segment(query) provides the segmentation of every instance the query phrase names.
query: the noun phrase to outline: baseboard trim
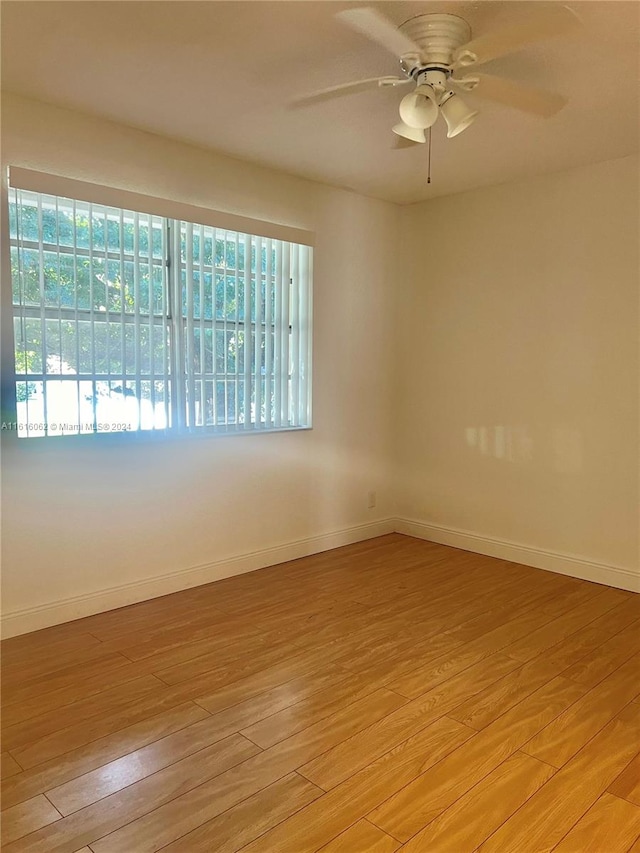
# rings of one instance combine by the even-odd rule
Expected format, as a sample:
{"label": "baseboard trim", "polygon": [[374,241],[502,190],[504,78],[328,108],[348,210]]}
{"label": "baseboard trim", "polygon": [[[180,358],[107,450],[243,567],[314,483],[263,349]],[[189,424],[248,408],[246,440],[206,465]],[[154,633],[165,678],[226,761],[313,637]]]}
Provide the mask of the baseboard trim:
{"label": "baseboard trim", "polygon": [[463,530],[406,518],[388,518],[371,523],[354,526],[233,557],[94,592],[4,614],[0,619],[1,638],[8,638],[208,583],[395,532],[445,545],[579,578],[617,588],[640,592],[640,575],[628,569],[598,563],[574,556],[544,550]]}
{"label": "baseboard trim", "polygon": [[2,614],[0,621],[0,630],[4,639],[165,595],[225,578],[263,568],[391,533],[395,531],[395,519],[389,518],[368,524],[358,525],[233,557],[90,593],[63,599],[35,607]]}
{"label": "baseboard trim", "polygon": [[575,556],[543,550],[505,540],[483,536],[473,532],[410,519],[397,518],[395,528],[396,532],[422,539],[542,569],[575,577],[589,581],[635,592],[640,592],[640,574],[625,568],[598,563]]}

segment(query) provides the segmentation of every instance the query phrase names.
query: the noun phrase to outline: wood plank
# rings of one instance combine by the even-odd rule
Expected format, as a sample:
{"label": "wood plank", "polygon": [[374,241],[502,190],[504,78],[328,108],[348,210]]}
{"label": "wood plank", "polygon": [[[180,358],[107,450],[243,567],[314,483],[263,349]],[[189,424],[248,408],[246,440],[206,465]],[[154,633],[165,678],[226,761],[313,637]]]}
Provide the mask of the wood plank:
{"label": "wood plank", "polygon": [[155,671],[156,676],[169,685],[179,684],[200,675],[211,672],[227,674],[231,671],[238,674],[238,678],[284,659],[297,651],[296,647],[286,643],[278,643],[272,646],[266,646],[258,651],[253,651],[250,657],[221,662],[218,652],[211,653],[180,664]]}
{"label": "wood plank", "polygon": [[[163,618],[151,622],[147,621],[115,619],[109,627],[98,629],[102,635],[101,643],[112,651],[119,651],[133,661],[144,659],[147,655],[171,646],[173,640],[179,639],[179,644],[199,639],[204,634],[196,634],[207,626],[209,633],[231,633],[240,624],[236,618],[221,611],[204,594],[195,607],[193,602],[166,610],[159,611]],[[119,610],[111,613],[118,614]]]}
{"label": "wood plank", "polygon": [[[5,705],[2,709],[2,719],[1,723],[3,736],[14,737],[16,731],[25,732],[23,743],[33,740],[32,730],[27,722],[34,719],[32,725],[37,728],[42,719],[45,715],[58,723],[58,729],[65,726],[59,722],[72,709],[76,718],[81,718],[81,708],[87,708],[85,716],[90,716],[96,702],[102,702],[103,707],[113,706],[119,696],[124,696],[137,685],[147,684],[157,687],[158,680],[142,671],[135,663],[115,669],[109,674],[101,673],[95,676],[89,676],[74,685],[61,688],[22,702]],[[63,708],[57,716],[53,712]],[[54,731],[54,726],[50,725],[49,731]]]}
{"label": "wood plank", "polygon": [[554,853],[618,853],[626,853],[634,842],[640,835],[640,808],[605,792],[554,849]]}
{"label": "wood plank", "polygon": [[509,621],[490,631],[468,644],[469,647],[490,652],[504,650],[503,653],[510,655],[510,650],[515,644],[532,633],[545,630],[556,621],[572,613],[579,608],[584,608],[596,599],[598,592],[587,585],[576,587],[538,610],[526,611],[517,618]]}
{"label": "wood plank", "polygon": [[10,754],[9,752],[2,752],[0,755],[0,778],[3,779],[13,776],[22,771],[21,767]]}
{"label": "wood plank", "polygon": [[1,836],[3,847],[11,842],[54,822],[60,820],[61,816],[45,796],[41,795],[30,800],[2,811],[1,816]]}
{"label": "wood plank", "polygon": [[[432,588],[428,599],[418,592],[411,592],[399,598],[386,595],[379,601],[375,601],[366,613],[358,617],[356,629],[377,630],[377,626],[384,622],[394,637],[399,631],[405,635],[408,625],[412,628],[423,627],[425,636],[434,627],[437,632],[444,627],[459,624],[495,605],[495,601],[508,593],[510,588],[509,583],[503,582],[498,589],[493,589],[490,585],[473,582],[471,569],[465,579],[466,586],[463,592],[460,587],[460,580],[447,569],[450,575],[444,575],[442,580]],[[311,641],[315,643],[332,639],[331,634],[326,630],[312,634]],[[389,578],[381,578],[378,589],[383,588],[388,594]],[[451,637],[452,645],[461,643],[459,639]],[[407,580],[401,586],[407,586]]]}
{"label": "wood plank", "polygon": [[[473,564],[468,564],[465,579],[465,590],[461,589],[460,578],[451,572],[451,567],[442,563],[446,571],[439,576],[431,575],[432,584],[429,599],[414,591],[410,577],[401,582],[402,596],[389,595],[391,565],[376,585],[376,598],[368,612],[375,610],[376,620],[357,619],[358,624],[364,626],[378,623],[381,618],[409,616],[401,627],[405,632],[408,625],[420,624],[427,627],[444,620],[452,627],[495,606],[497,601],[516,596],[528,583],[522,579],[509,581],[503,576],[494,589],[485,581],[473,581]],[[425,569],[420,564],[417,569],[422,575]],[[384,589],[384,596],[380,596],[380,589]]]}
{"label": "wood plank", "polygon": [[188,793],[177,797],[154,811],[129,823],[107,837],[90,843],[94,853],[110,853],[149,850],[157,850],[218,815],[290,772],[301,764],[388,714],[405,701],[389,691],[380,690],[364,699],[349,705],[340,711],[265,751],[205,784],[190,787]]}
{"label": "wood plank", "polygon": [[566,670],[563,674],[568,678],[593,687],[613,672],[640,650],[640,621],[637,621],[611,638],[593,653],[585,657]]}
{"label": "wood plank", "polygon": [[490,608],[452,628],[447,629],[447,634],[466,643],[478,638],[529,611],[535,610],[541,611],[545,605],[553,602],[559,590],[538,589],[535,593],[528,590],[514,589],[510,594],[507,601],[503,604],[496,605],[495,600]]}
{"label": "wood plank", "polygon": [[357,669],[360,675],[374,680],[383,679],[384,685],[391,685],[395,680],[404,676],[429,662],[440,658],[444,655],[453,654],[459,647],[459,642],[442,633],[431,637],[424,643],[417,643],[402,657],[376,661],[374,655],[370,666]]}
{"label": "wood plank", "polygon": [[[427,626],[423,625],[403,627],[400,618],[375,624],[376,631],[357,631],[338,643],[332,643],[328,650],[334,663],[350,671],[356,672],[365,671],[375,665],[400,660],[406,660],[409,655],[418,656],[422,653],[433,654],[437,649],[448,650],[456,647],[457,641],[441,632],[442,624],[435,621]],[[406,613],[404,619],[411,618]]]}
{"label": "wood plank", "polygon": [[348,599],[344,603],[334,602],[324,609],[305,615],[303,620],[291,614],[283,614],[276,618],[260,621],[261,629],[275,624],[299,649],[311,649],[353,634],[371,624],[370,609],[361,604]]}
{"label": "wood plank", "polygon": [[199,595],[197,607],[193,595],[194,589],[187,590],[122,607],[111,611],[99,613],[78,621],[102,642],[107,644],[124,636],[134,634],[139,637],[165,630],[172,617],[180,618],[197,615],[200,605],[207,607],[213,619],[225,620],[225,614],[212,608],[213,601],[211,601],[212,585],[196,588]]}
{"label": "wood plank", "polygon": [[360,820],[355,824],[328,844],[321,848],[321,853],[393,853],[401,847],[400,843],[384,833],[366,820]]}
{"label": "wood plank", "polygon": [[[216,668],[222,665],[269,648],[287,645],[287,640],[283,638],[283,631],[261,628],[256,623],[250,626],[245,623],[234,630],[230,629],[212,632],[210,627],[206,638],[185,642],[172,648],[159,651],[142,659],[137,660],[138,665],[143,666],[150,672],[159,672],[183,666],[197,666],[197,672],[204,661],[213,662],[214,666],[207,665],[205,669]],[[166,677],[167,683],[174,683]]]}
{"label": "wood plank", "polygon": [[356,675],[349,676],[343,675],[326,688],[299,702],[289,702],[282,710],[274,709],[273,713],[260,715],[259,720],[248,727],[243,726],[244,720],[236,715],[236,705],[232,710],[232,719],[240,724],[240,730],[243,735],[263,749],[271,747],[336,712],[347,703],[355,702],[384,687],[384,679],[373,680]]}
{"label": "wood plank", "polygon": [[638,712],[632,712],[628,708],[602,730],[516,813],[505,823],[479,848],[484,853],[503,853],[507,850],[517,850],[521,853],[550,853],[576,823],[604,792],[637,752]]}
{"label": "wood plank", "polygon": [[312,652],[301,652],[300,654],[283,662],[268,667],[229,683],[212,688],[205,688],[193,695],[197,703],[211,713],[215,713],[252,698],[270,689],[281,688],[288,689],[287,684],[295,695],[301,690],[303,682],[308,679],[312,680],[319,674],[335,675],[345,672],[340,668],[325,661],[322,655]]}
{"label": "wood plank", "polygon": [[6,853],[71,853],[84,845],[89,845],[93,850],[95,841],[138,817],[180,797],[183,793],[221,774],[257,753],[259,749],[240,735],[233,735],[182,760],[91,805],[31,834],[28,838],[15,841],[6,846]]}
{"label": "wood plank", "polygon": [[494,655],[430,691],[423,696],[406,704],[363,732],[336,746],[313,761],[299,768],[299,773],[326,790],[332,788],[389,750],[445,714],[447,710],[469,695],[480,690],[517,666],[517,662],[500,655]]}
{"label": "wood plank", "polygon": [[368,815],[369,820],[387,833],[406,842],[517,750],[537,732],[584,694],[584,687],[559,677],[546,684],[479,733],[436,767],[423,775],[388,800]]}
{"label": "wood plank", "polygon": [[[495,843],[514,853],[569,841],[612,796],[637,808],[639,764],[610,733],[613,725],[626,725],[629,744],[638,724],[629,715],[640,712],[634,667],[639,668],[640,597],[576,579],[394,534],[90,617],[3,643],[2,668],[10,693],[3,693],[4,778],[0,781],[4,811],[51,797],[67,815],[7,843],[2,853],[148,853],[155,850],[260,853],[313,853],[343,849],[370,853],[379,846],[462,850]],[[562,767],[556,771],[524,751],[542,747]],[[406,834],[395,834],[394,820]]]}
{"label": "wood plank", "polygon": [[560,667],[552,661],[544,659],[535,659],[527,664],[518,667],[451,710],[448,715],[464,724],[480,730],[486,727],[508,710],[516,705],[559,674]]}
{"label": "wood plank", "polygon": [[79,665],[96,662],[106,658],[113,658],[113,652],[103,646],[105,645],[96,640],[84,646],[67,650],[62,654],[59,649],[48,650],[46,654],[37,655],[32,653],[18,661],[11,662],[4,660],[3,665],[3,687],[15,686],[22,686],[44,677],[50,678],[61,671],[67,671]]}
{"label": "wood plank", "polygon": [[33,743],[13,750],[15,757],[24,768],[28,769],[86,744],[98,738],[115,732],[166,708],[174,707],[184,702],[183,697],[175,694],[165,687],[147,692],[140,698],[130,702],[104,715],[96,715],[63,729],[57,730],[50,734],[40,738]]}
{"label": "wood plank", "polygon": [[79,628],[77,622],[59,625],[0,641],[0,648],[3,664],[11,664],[34,661],[54,655],[64,659],[68,653],[71,657],[76,650],[99,644],[99,639]]}
{"label": "wood plank", "polygon": [[640,684],[637,679],[640,671],[640,656],[635,656],[590,691],[540,732],[523,747],[523,751],[558,768],[564,764],[637,695],[640,689]]}
{"label": "wood plank", "polygon": [[295,773],[291,773],[233,807],[166,846],[161,849],[163,853],[234,853],[323,794],[321,790]]}
{"label": "wood plank", "polygon": [[[272,715],[281,708],[304,697],[287,687],[272,690],[198,721],[148,745],[52,789],[47,789],[47,795],[63,815],[67,815],[147,776],[210,744],[229,736],[248,724]],[[331,694],[340,693],[341,681],[332,676],[324,676],[305,683],[306,690],[314,692],[319,688],[324,695],[328,690]],[[334,710],[361,696],[354,696],[355,690],[341,692],[341,700],[336,700]],[[366,697],[373,689],[362,692]]]}
{"label": "wood plank", "polygon": [[[640,619],[640,596],[631,592],[628,599],[624,599],[616,607],[599,617],[590,624],[590,627],[595,627],[602,630],[610,637],[615,636],[635,623]],[[618,593],[623,592],[618,589]]]}
{"label": "wood plank", "polygon": [[[538,660],[544,658],[562,664],[565,669],[586,656],[592,655],[604,642],[612,636],[614,629],[606,625],[607,618],[613,611],[609,611],[603,619],[597,619],[582,629],[564,638],[554,645],[545,649],[543,653],[532,660]],[[559,674],[563,674],[562,670]]]}
{"label": "wood plank", "polygon": [[562,616],[533,632],[528,634],[505,649],[505,653],[525,662],[542,653],[563,639],[580,630],[599,617],[614,609],[618,605],[627,600],[622,592],[607,588],[602,589],[591,599],[567,612]]}
{"label": "wood plank", "polygon": [[[184,612],[171,614],[164,624],[153,626],[145,630],[134,629],[117,635],[103,642],[106,647],[114,651],[119,651],[134,662],[147,659],[154,654],[178,648],[186,643],[196,642],[209,636],[234,636],[235,630],[241,629],[245,632],[250,630],[245,621],[224,613],[211,604],[201,601],[195,613],[192,608]],[[250,626],[255,633],[260,631],[260,626]]]}
{"label": "wood plank", "polygon": [[[50,710],[46,701],[41,704],[41,712],[36,716],[29,715],[23,722],[14,723],[2,733],[3,743],[9,748],[15,750],[34,745],[38,740],[73,725],[77,725],[95,716],[105,717],[112,711],[117,710],[146,695],[164,689],[164,685],[153,675],[144,675],[127,681],[109,689],[94,693],[88,688],[86,698],[74,700],[72,696],[60,706]],[[19,703],[8,707],[17,711],[21,708]],[[29,702],[27,710],[32,706]]]}
{"label": "wood plank", "polygon": [[207,711],[192,703],[185,703],[169,710],[145,719],[140,722],[41,764],[34,768],[11,777],[2,784],[1,799],[4,807],[11,806],[58,786],[110,761],[116,759],[208,716]]}
{"label": "wood plank", "polygon": [[222,726],[212,717],[208,717],[162,739],[46,792],[48,798],[64,816],[72,813],[157,772],[233,734],[233,727]]}
{"label": "wood plank", "polygon": [[[580,619],[584,619],[584,607],[591,614],[596,603],[601,610],[603,605],[598,601],[594,602],[590,593],[578,589],[575,594],[571,594],[561,599],[556,599],[547,606],[539,610],[527,611],[518,618],[511,620],[488,632],[475,640],[460,646],[453,655],[443,655],[432,663],[418,667],[388,686],[395,691],[410,698],[414,698],[454,674],[498,651],[502,650],[504,654],[519,659],[517,655],[511,655],[511,649],[517,648],[513,641],[546,629],[548,625],[554,625],[554,615],[561,613],[578,614]],[[575,623],[577,617],[573,614],[571,624]],[[576,601],[583,603],[575,606]]]}
{"label": "wood plank", "polygon": [[627,800],[635,805],[640,807],[640,752],[612,783],[607,790],[617,797]]}
{"label": "wood plank", "polygon": [[477,729],[483,729],[504,712],[532,693],[546,682],[559,675],[564,674],[567,664],[583,657],[586,651],[596,649],[603,640],[603,629],[589,627],[585,631],[576,633],[547,650],[544,654],[532,659],[456,708],[449,715],[458,720]]}
{"label": "wood plank", "polygon": [[3,686],[3,694],[2,699],[3,705],[26,701],[60,689],[71,688],[83,683],[86,678],[97,676],[108,677],[122,668],[131,668],[131,661],[119,653],[113,653],[97,661],[69,666],[55,671],[49,678],[38,677],[25,683]]}
{"label": "wood plank", "polygon": [[[237,674],[229,674],[225,669],[221,679],[221,673],[207,673],[191,681],[185,682],[174,687],[164,686],[160,688],[158,693],[151,691],[141,700],[121,706],[116,712],[105,715],[91,717],[82,724],[59,730],[28,747],[15,750],[16,758],[27,767],[33,767],[48,760],[134,723],[164,709],[173,707],[208,690],[219,689],[218,682],[233,679]],[[298,671],[299,661],[292,658],[290,663],[292,672]],[[322,655],[315,655],[316,665],[322,659]]]}
{"label": "wood plank", "polygon": [[301,853],[314,853],[369,812],[373,808],[453,752],[473,735],[472,730],[456,722],[443,717],[337,786],[320,798],[249,845],[242,853],[280,853],[291,850]]}
{"label": "wood plank", "polygon": [[471,649],[463,647],[453,653],[441,656],[432,664],[421,666],[389,684],[390,689],[410,699],[414,699],[426,693],[456,675],[479,663],[490,655],[485,650]]}
{"label": "wood plank", "polygon": [[535,793],[554,774],[554,769],[517,751],[448,808],[403,846],[405,853],[458,853],[474,850]]}

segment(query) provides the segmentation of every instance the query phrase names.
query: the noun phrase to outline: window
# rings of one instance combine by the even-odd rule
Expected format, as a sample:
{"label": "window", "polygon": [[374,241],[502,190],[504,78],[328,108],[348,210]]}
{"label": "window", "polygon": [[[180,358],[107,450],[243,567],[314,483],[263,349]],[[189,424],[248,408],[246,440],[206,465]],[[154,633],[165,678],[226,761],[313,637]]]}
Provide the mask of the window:
{"label": "window", "polygon": [[311,267],[313,250],[306,245],[12,188],[9,197],[9,212],[15,346],[17,426],[20,437],[148,430],[236,432],[310,427]]}

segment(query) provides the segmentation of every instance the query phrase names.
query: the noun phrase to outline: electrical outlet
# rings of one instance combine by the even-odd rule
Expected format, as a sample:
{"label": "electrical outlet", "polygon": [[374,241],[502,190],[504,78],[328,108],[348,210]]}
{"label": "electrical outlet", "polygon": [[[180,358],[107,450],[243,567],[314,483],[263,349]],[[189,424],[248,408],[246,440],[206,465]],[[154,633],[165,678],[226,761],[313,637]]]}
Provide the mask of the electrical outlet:
{"label": "electrical outlet", "polygon": [[375,491],[369,491],[368,494],[368,508],[371,509],[376,507],[377,498],[376,493]]}

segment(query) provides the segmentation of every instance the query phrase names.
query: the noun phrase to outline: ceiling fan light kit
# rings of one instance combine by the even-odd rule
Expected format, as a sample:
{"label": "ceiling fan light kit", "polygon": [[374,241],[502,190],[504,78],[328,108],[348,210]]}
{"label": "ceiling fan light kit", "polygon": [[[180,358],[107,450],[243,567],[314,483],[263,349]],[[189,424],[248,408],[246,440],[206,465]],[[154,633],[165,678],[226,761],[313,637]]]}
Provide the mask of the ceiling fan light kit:
{"label": "ceiling fan light kit", "polygon": [[450,90],[444,97],[440,104],[440,109],[447,125],[447,137],[452,138],[456,136],[466,129],[474,120],[479,112],[470,109],[459,96]]}
{"label": "ceiling fan light kit", "polygon": [[[574,10],[557,3],[532,13],[526,20],[472,38],[471,27],[462,17],[447,13],[418,14],[398,26],[372,8],[358,7],[340,12],[335,17],[352,29],[380,45],[398,58],[404,76],[371,78],[326,89],[295,102],[299,106],[369,89],[414,84],[414,90],[403,97],[399,105],[400,121],[391,128],[395,134],[413,143],[424,143],[428,139],[424,131],[432,127],[441,112],[447,127],[447,138],[455,137],[469,127],[479,113],[466,105],[457,91],[472,92],[479,97],[541,117],[554,116],[567,102],[561,95],[529,87],[503,78],[476,72],[476,66],[512,53],[554,36],[567,35],[582,25]],[[461,78],[454,76],[459,69],[463,69]],[[471,75],[465,72],[470,68],[474,69]]]}
{"label": "ceiling fan light kit", "polygon": [[426,142],[426,137],[423,129],[410,126],[402,121],[392,127],[392,131],[399,136],[416,143],[422,143]]}
{"label": "ceiling fan light kit", "polygon": [[433,126],[441,111],[448,128],[447,137],[452,138],[467,128],[478,114],[478,111],[471,110],[457,94],[449,88],[450,81],[442,70],[428,69],[419,72],[418,77],[425,82],[420,82],[414,91],[404,96],[400,104],[399,110],[402,123],[412,128],[426,129]]}
{"label": "ceiling fan light kit", "polygon": [[399,111],[400,117],[405,124],[413,128],[425,129],[432,126],[436,122],[439,113],[437,93],[431,85],[419,85],[414,91],[404,96],[400,104]]}

